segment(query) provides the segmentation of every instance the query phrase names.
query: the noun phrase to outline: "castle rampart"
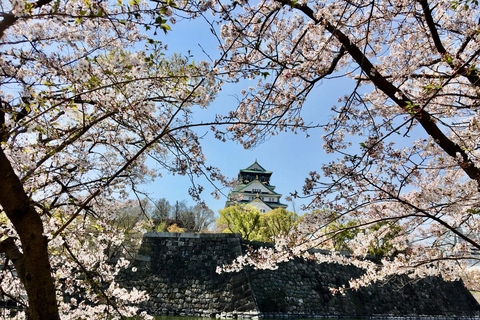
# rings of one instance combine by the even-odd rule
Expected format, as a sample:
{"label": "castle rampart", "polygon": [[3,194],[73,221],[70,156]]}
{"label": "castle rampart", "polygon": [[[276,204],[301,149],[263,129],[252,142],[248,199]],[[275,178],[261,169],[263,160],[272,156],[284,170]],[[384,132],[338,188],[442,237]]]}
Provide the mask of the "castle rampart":
{"label": "castle rampart", "polygon": [[377,283],[356,291],[349,291],[344,295],[333,295],[328,288],[347,285],[350,278],[359,276],[363,271],[354,267],[327,263],[321,264],[300,259],[280,264],[278,270],[255,270],[249,267],[236,273],[216,273],[217,266],[230,263],[236,257],[243,254],[249,245],[258,246],[258,243],[245,242],[237,234],[146,233],[138,255],[132,266],[138,271],[132,272],[132,268],[120,275],[119,280],[124,286],[147,290],[152,298],[141,307],[153,314],[168,314],[206,316],[257,317],[372,317],[383,318],[402,317],[427,319],[431,317],[450,318],[470,318],[479,316],[480,306],[460,281],[446,282],[439,278],[434,277],[413,281],[405,277],[398,277],[386,283]]}

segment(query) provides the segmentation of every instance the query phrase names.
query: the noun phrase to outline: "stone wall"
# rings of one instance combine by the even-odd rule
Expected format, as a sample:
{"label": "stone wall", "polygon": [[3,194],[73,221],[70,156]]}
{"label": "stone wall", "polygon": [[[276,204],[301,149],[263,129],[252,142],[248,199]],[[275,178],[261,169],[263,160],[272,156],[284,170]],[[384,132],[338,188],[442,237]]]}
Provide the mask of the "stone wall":
{"label": "stone wall", "polygon": [[231,234],[156,233],[146,233],[136,259],[133,264],[131,269],[136,268],[136,272],[125,272],[120,275],[119,281],[129,288],[134,287],[138,289],[147,290],[151,297],[149,301],[141,307],[146,309],[153,314],[168,314],[214,316],[221,313],[228,313],[257,314],[257,310],[246,272],[216,274],[216,267],[230,262],[236,257],[242,254],[241,240],[239,235]]}
{"label": "stone wall", "polygon": [[430,278],[413,281],[405,277],[397,277],[385,283],[371,285],[356,291],[349,291],[344,295],[334,295],[330,292],[329,287],[348,286],[348,279],[361,275],[362,271],[356,267],[333,264],[319,264],[315,262],[298,259],[280,264],[277,270],[256,270],[248,268],[236,273],[216,274],[216,267],[229,263],[251,246],[258,246],[259,244],[242,241],[239,235],[229,234],[146,233],[137,257],[132,266],[138,271],[132,272],[132,268],[120,275],[119,281],[127,287],[146,290],[152,298],[141,307],[153,314],[197,315],[204,316],[263,317],[267,318],[284,316],[303,317],[381,317],[414,316],[472,317],[480,315],[480,306],[460,281],[454,282],[445,282],[439,278]]}

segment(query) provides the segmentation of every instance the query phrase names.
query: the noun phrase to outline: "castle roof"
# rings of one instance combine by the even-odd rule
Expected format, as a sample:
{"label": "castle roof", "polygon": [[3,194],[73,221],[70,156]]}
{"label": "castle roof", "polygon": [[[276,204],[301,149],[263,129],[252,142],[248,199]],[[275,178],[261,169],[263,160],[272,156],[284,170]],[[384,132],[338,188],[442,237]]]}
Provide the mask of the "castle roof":
{"label": "castle roof", "polygon": [[239,184],[236,189],[235,191],[240,193],[243,192],[242,190],[255,183],[259,183],[263,186],[268,189],[269,194],[274,194],[278,195],[279,194],[272,190],[276,189],[275,188],[275,186],[273,186],[263,183],[258,179],[255,179],[246,184]]}
{"label": "castle roof", "polygon": [[270,171],[265,170],[262,166],[258,164],[257,160],[255,160],[255,162],[251,165],[245,169],[241,169],[240,172],[251,173],[257,173],[272,174],[272,172]]}
{"label": "castle roof", "polygon": [[253,164],[249,166],[245,169],[241,169],[238,175],[238,184],[235,189],[230,192],[226,203],[226,207],[232,206],[236,203],[245,204],[251,204],[254,206],[262,208],[263,212],[268,212],[269,209],[284,208],[288,206],[280,202],[281,194],[274,192],[275,186],[270,185],[270,178],[273,172],[265,170],[256,160]]}

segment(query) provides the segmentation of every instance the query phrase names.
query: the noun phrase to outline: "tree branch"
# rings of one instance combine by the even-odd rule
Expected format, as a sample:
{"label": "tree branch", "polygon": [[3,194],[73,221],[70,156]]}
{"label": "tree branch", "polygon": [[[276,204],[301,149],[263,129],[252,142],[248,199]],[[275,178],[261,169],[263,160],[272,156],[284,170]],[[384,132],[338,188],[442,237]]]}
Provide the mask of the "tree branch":
{"label": "tree branch", "polygon": [[77,258],[74,254],[69,246],[66,242],[64,242],[64,246],[74,261],[80,268],[85,275],[89,284],[100,292],[101,296],[103,296],[107,303],[109,305],[116,311],[118,315],[120,315],[121,319],[125,319],[125,318],[119,310],[117,306],[112,300],[105,292],[105,291],[99,283],[95,281],[95,280],[91,273],[85,267]]}
{"label": "tree branch", "polygon": [[[454,63],[452,58],[445,48],[442,43],[436,27],[432,16],[432,12],[429,7],[427,0],[418,0],[422,7],[424,15],[425,20],[429,29],[436,48],[439,53],[443,56],[445,61],[449,64],[449,66],[459,74],[467,78],[470,82],[470,83],[476,87],[480,87],[480,78],[476,70],[467,70],[464,65],[459,65]],[[447,58],[450,56],[450,59]]]}
{"label": "tree branch", "polygon": [[[18,272],[21,280],[25,287],[30,304],[29,311],[33,315],[31,319],[60,319],[56,299],[54,282],[51,275],[51,270],[47,248],[47,240],[43,233],[44,230],[42,220],[32,205],[31,200],[23,188],[23,186],[12,167],[2,148],[0,148],[0,204],[9,220],[11,221],[20,238],[22,245],[23,254],[19,256],[19,252],[12,239],[4,243],[4,250],[11,255],[10,259],[14,262],[15,266],[19,268]],[[23,273],[23,279],[20,274]]]}
{"label": "tree branch", "polygon": [[4,252],[7,257],[13,264],[22,283],[24,283],[26,274],[25,263],[23,255],[15,244],[13,237],[9,237],[4,240],[0,242],[0,252]]}
{"label": "tree branch", "polygon": [[445,135],[436,124],[430,113],[425,110],[425,106],[420,106],[416,104],[403,94],[402,91],[390,82],[378,72],[370,61],[356,45],[338,28],[322,17],[318,19],[311,8],[306,5],[301,5],[298,3],[294,3],[289,0],[277,0],[280,4],[290,6],[297,9],[302,12],[317,24],[323,24],[327,30],[335,36],[346,49],[349,54],[357,63],[369,78],[375,86],[385,94],[401,108],[413,116],[436,143],[442,149],[450,156],[456,158],[460,154],[459,164],[464,172],[473,180],[477,181],[480,190],[480,170],[475,165],[464,150]]}
{"label": "tree branch", "polygon": [[49,152],[35,164],[34,168],[30,170],[22,177],[21,181],[24,182],[46,161],[54,155],[58,153],[68,146],[72,144],[80,138],[86,133],[87,133],[90,128],[117,113],[115,110],[111,112],[107,113],[85,126],[80,130],[75,132],[75,131],[71,133],[71,138],[69,138]]}
{"label": "tree branch", "polygon": [[6,13],[2,14],[3,18],[3,19],[0,23],[0,39],[2,39],[6,30],[12,26],[18,19],[18,17],[17,17],[12,14],[4,14]]}
{"label": "tree branch", "polygon": [[[6,30],[12,26],[18,21],[20,17],[15,15],[11,13],[0,13],[1,17],[2,15],[4,20],[0,21],[0,39],[3,39]],[[40,0],[32,4],[35,8],[39,8],[51,2],[53,0]]]}

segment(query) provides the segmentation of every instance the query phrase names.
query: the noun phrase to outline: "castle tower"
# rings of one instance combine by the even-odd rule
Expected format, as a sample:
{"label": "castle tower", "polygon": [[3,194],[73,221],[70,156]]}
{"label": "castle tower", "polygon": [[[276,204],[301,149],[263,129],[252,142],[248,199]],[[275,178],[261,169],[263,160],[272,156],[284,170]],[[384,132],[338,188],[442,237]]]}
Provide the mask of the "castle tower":
{"label": "castle tower", "polygon": [[275,186],[270,185],[270,178],[273,172],[265,170],[255,159],[255,163],[244,169],[240,170],[238,177],[238,186],[229,193],[225,207],[233,206],[236,204],[249,204],[258,208],[261,212],[265,213],[277,208],[287,208],[287,205],[281,203],[280,199],[282,195],[275,192]]}

